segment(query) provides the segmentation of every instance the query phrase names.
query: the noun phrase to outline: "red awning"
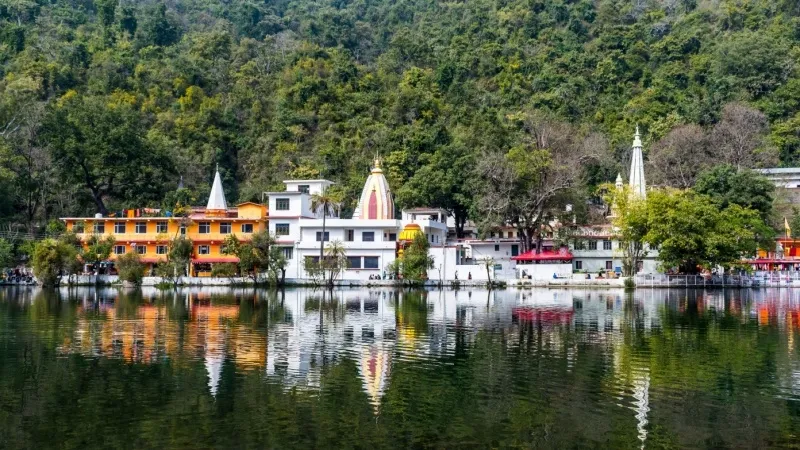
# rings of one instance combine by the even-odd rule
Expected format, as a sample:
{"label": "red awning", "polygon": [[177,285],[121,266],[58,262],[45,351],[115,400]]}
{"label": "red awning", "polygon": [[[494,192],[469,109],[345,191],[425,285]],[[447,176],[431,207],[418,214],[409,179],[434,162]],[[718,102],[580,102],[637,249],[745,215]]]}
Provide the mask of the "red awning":
{"label": "red awning", "polygon": [[239,259],[234,256],[230,256],[226,257],[222,257],[200,258],[193,258],[191,263],[238,263]]}
{"label": "red awning", "polygon": [[535,249],[511,258],[513,261],[549,261],[568,260],[572,260],[573,256],[567,248],[562,248],[558,250],[546,250],[539,253],[535,253]]}

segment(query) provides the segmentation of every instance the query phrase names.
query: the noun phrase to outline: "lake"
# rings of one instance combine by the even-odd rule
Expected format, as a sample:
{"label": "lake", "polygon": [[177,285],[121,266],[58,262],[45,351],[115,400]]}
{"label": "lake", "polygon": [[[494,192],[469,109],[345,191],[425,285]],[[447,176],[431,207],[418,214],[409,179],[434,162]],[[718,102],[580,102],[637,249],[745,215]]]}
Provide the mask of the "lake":
{"label": "lake", "polygon": [[32,288],[0,288],[0,448],[27,449],[66,448],[570,448],[799,448],[800,437],[800,290],[636,290],[487,290],[404,291],[384,289],[320,290],[187,289],[178,291],[95,289],[49,291]]}

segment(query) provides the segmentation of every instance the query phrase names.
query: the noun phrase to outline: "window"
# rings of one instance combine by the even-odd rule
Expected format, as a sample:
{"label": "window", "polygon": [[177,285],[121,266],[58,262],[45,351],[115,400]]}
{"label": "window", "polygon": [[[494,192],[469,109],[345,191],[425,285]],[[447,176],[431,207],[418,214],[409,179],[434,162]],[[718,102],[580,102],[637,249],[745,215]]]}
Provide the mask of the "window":
{"label": "window", "polygon": [[606,270],[612,270],[613,268],[613,262],[611,261],[607,261],[606,260],[605,265]]}
{"label": "window", "polygon": [[360,269],[361,267],[361,257],[355,256],[356,257],[350,256],[348,256],[347,259],[348,264],[348,268],[353,269]]}
{"label": "window", "polygon": [[[318,242],[322,241],[322,232],[316,232],[316,241]],[[324,241],[326,241],[326,242],[330,240],[329,232],[327,231],[326,230],[324,237]]]}
{"label": "window", "polygon": [[136,222],[135,227],[135,232],[138,234],[143,234],[147,233],[147,226],[146,222]]}
{"label": "window", "polygon": [[282,249],[283,255],[286,260],[290,260],[293,259],[293,248],[291,247],[282,247]]}
{"label": "window", "polygon": [[118,255],[122,255],[125,254],[126,249],[124,245],[115,245],[114,248],[114,254]]}
{"label": "window", "polygon": [[275,224],[275,232],[277,236],[286,236],[290,234],[290,225],[285,223]]}
{"label": "window", "polygon": [[276,199],[276,210],[283,211],[288,211],[290,208],[290,199],[286,198],[280,198]]}
{"label": "window", "polygon": [[126,223],[124,222],[115,222],[114,228],[114,232],[118,234],[122,234],[126,233]]}
{"label": "window", "polygon": [[136,249],[136,253],[140,255],[145,255],[147,252],[147,247],[144,245],[138,245],[134,248]]}
{"label": "window", "polygon": [[363,268],[366,269],[378,269],[379,267],[379,257],[375,256],[365,256],[363,259]]}
{"label": "window", "polygon": [[395,233],[389,233],[388,236],[388,241],[393,242],[397,241],[397,234]]}
{"label": "window", "polygon": [[511,255],[512,257],[520,255],[519,254],[519,245],[517,244],[512,244],[511,249]]}
{"label": "window", "polygon": [[500,246],[496,244],[494,246],[494,250],[495,252],[499,252],[500,250]]}
{"label": "window", "polygon": [[165,221],[160,221],[156,223],[156,233],[160,233],[159,234],[168,232],[168,223]]}
{"label": "window", "polygon": [[182,224],[180,227],[180,234],[182,235],[186,235],[186,225]]}
{"label": "window", "polygon": [[85,226],[84,222],[80,221],[81,222],[76,222],[74,223],[72,228],[72,232],[77,233],[84,233],[84,230]]}
{"label": "window", "polygon": [[369,232],[365,231],[366,232],[362,232],[362,241],[365,242],[374,242],[375,240],[375,233],[370,231]]}
{"label": "window", "polygon": [[611,250],[612,248],[612,244],[610,240],[604,240],[603,243],[603,249],[606,250]]}
{"label": "window", "polygon": [[209,234],[210,232],[210,222],[200,222],[199,225],[199,233],[202,234]]}
{"label": "window", "polygon": [[354,240],[354,230],[350,229],[346,230],[345,231],[345,240],[348,242],[353,242]]}
{"label": "window", "polygon": [[198,254],[201,255],[206,255],[210,254],[210,247],[207,245],[200,245],[198,248]]}
{"label": "window", "polygon": [[229,222],[221,222],[220,225],[220,234],[230,234],[231,232],[231,223]]}
{"label": "window", "polygon": [[97,234],[104,234],[105,232],[105,224],[101,222],[95,222],[93,225],[93,232]]}
{"label": "window", "polygon": [[164,255],[167,254],[167,246],[165,245],[158,245],[156,248],[156,254],[160,255]]}
{"label": "window", "polygon": [[574,241],[574,250],[585,250],[586,248],[585,241],[579,239]]}
{"label": "window", "polygon": [[578,270],[582,270],[583,268],[583,266],[582,261],[575,261],[575,269]]}
{"label": "window", "polygon": [[309,185],[299,185],[298,187],[298,191],[302,193],[307,194],[309,193],[310,187]]}
{"label": "window", "polygon": [[588,243],[588,249],[591,250],[597,250],[598,246],[598,241],[596,240],[589,240]]}
{"label": "window", "polygon": [[241,232],[249,234],[249,233],[253,233],[253,224],[242,224],[241,227]]}

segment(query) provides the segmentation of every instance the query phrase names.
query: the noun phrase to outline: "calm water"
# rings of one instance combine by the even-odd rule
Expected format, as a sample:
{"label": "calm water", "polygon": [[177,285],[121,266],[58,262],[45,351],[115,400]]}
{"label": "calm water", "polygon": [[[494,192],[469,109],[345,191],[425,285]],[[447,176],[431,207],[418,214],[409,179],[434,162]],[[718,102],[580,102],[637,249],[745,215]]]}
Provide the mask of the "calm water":
{"label": "calm water", "polygon": [[566,290],[406,292],[388,290],[292,291],[283,292],[214,290],[156,291],[0,289],[0,448],[510,448],[725,448],[800,447],[800,290],[686,291],[608,291]]}

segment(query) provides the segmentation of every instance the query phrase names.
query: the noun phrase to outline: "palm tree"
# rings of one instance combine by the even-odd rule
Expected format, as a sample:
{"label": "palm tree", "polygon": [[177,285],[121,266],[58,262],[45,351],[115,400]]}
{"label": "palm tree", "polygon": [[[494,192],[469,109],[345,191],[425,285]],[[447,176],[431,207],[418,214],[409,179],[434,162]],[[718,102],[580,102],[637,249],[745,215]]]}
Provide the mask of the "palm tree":
{"label": "palm tree", "polygon": [[326,266],[330,268],[330,273],[328,277],[328,282],[329,286],[333,286],[333,282],[346,267],[348,262],[346,250],[342,242],[338,240],[331,241],[326,249]]}
{"label": "palm tree", "polygon": [[311,194],[311,209],[318,214],[321,212],[323,221],[322,228],[322,233],[320,241],[320,251],[319,264],[322,264],[324,256],[325,235],[326,229],[326,217],[332,212],[339,202],[338,196],[328,191],[328,189],[324,189],[319,193]]}

